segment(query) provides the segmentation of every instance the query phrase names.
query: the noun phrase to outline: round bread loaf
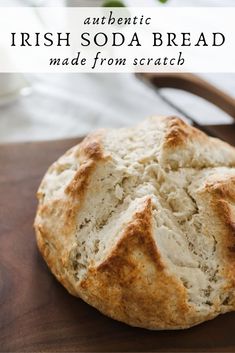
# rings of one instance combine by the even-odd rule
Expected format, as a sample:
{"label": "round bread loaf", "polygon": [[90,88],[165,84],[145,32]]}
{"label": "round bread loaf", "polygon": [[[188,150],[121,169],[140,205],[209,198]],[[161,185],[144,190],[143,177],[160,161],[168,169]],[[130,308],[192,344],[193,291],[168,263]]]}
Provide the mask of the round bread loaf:
{"label": "round bread loaf", "polygon": [[235,310],[235,149],[222,141],[209,137],[175,117],[156,117],[145,121],[136,127],[116,130],[101,130],[86,137],[84,141],[70,150],[49,168],[38,191],[39,205],[35,221],[38,246],[51,271],[70,293],[81,298],[108,316],[131,325],[152,329],[175,329],[188,328],[223,313]]}

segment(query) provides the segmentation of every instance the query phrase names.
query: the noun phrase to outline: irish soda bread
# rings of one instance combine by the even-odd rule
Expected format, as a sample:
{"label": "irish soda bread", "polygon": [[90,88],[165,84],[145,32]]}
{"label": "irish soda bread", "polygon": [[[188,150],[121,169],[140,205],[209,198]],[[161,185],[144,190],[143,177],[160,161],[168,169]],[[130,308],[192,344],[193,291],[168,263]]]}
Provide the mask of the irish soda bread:
{"label": "irish soda bread", "polygon": [[193,326],[218,315],[235,309],[235,149],[222,141],[211,138],[175,117],[149,119],[136,127],[117,130],[101,130],[88,136],[83,142],[70,150],[49,168],[38,191],[39,205],[35,222],[38,246],[51,271],[70,293],[81,298],[108,316],[132,325],[152,329],[179,329]]}

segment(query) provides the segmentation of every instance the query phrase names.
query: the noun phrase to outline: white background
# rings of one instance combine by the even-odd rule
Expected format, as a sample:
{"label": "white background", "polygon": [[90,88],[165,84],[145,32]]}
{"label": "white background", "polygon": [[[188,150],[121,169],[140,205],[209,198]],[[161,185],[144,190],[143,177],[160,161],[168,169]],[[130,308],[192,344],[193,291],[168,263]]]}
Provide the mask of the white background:
{"label": "white background", "polygon": [[[75,8],[59,7],[23,8],[13,7],[9,8],[5,7],[0,10],[0,72],[47,72],[51,73],[58,72],[94,72],[92,68],[97,51],[100,57],[95,68],[95,72],[117,72],[143,71],[202,72],[235,72],[235,33],[234,29],[235,7],[220,8],[216,7],[199,7],[195,8],[189,7],[163,7],[154,8],[142,7],[131,7],[127,9],[118,9],[106,10],[102,8]],[[114,18],[151,18],[151,25],[109,25],[107,20],[110,16]],[[87,65],[50,65],[50,58],[60,58],[61,62],[68,57],[69,64],[79,51],[86,60]],[[70,33],[70,46],[57,46],[57,33],[62,33],[63,39],[66,33]],[[106,17],[105,25],[84,25],[85,18],[101,18]],[[174,58],[176,64],[181,53],[184,65],[163,65],[164,58]],[[53,33],[53,46],[44,46],[43,35],[48,32]],[[154,46],[153,33],[162,33],[162,46]],[[30,34],[29,42],[30,46],[22,46],[21,33],[25,32]],[[120,40],[120,32],[125,40],[122,46],[113,46],[113,35],[118,35],[118,44]],[[221,32],[225,39],[225,43],[220,46],[213,46],[213,36],[216,32],[218,40],[221,44]],[[126,65],[109,65],[108,61],[122,58],[126,59]],[[90,45],[86,48],[81,37],[83,32],[89,32]],[[183,46],[182,32],[189,34],[191,46]],[[175,41],[178,46],[168,45],[168,32],[176,35]],[[133,66],[134,58],[140,59],[145,58],[145,66]],[[130,45],[135,32],[138,35],[140,46]],[[206,45],[197,46],[201,33],[205,35]],[[35,33],[40,33],[40,47],[35,45]],[[159,60],[161,65],[147,65],[148,59],[155,61]],[[11,32],[15,33],[15,46],[11,45]],[[102,33],[106,34],[108,43],[102,47],[105,38]],[[95,45],[94,38],[97,33],[99,45]],[[101,58],[106,60],[103,64]]]}
{"label": "white background", "polygon": [[[159,95],[130,75],[114,74],[74,74],[57,74],[43,75],[27,75],[26,77],[33,89],[30,95],[0,106],[0,142],[9,142],[51,139],[82,135],[98,127],[131,125],[149,115],[156,114],[168,114],[177,113],[175,109],[171,108],[168,103],[164,102]],[[198,119],[203,123],[230,122],[229,118],[211,105],[205,104],[202,100],[183,93],[179,93],[174,90],[164,90],[161,94],[191,115]],[[202,76],[235,97],[235,74],[211,74]],[[235,6],[235,0],[171,0],[167,6],[205,6]],[[5,0],[0,0],[0,4],[9,6],[17,1]],[[18,4],[23,5],[29,2],[18,0]],[[59,4],[60,0],[56,0],[53,5]],[[146,4],[148,0],[143,0],[141,5]],[[0,103],[5,101],[0,95]],[[87,7],[89,0],[84,0]],[[46,1],[48,5],[52,2],[48,0]]]}

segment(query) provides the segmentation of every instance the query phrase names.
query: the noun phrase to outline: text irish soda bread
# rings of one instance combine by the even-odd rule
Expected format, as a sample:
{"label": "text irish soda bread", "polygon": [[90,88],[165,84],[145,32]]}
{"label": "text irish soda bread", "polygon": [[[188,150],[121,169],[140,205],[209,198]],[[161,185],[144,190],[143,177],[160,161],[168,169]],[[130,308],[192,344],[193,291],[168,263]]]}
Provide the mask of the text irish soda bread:
{"label": "text irish soda bread", "polygon": [[136,127],[117,130],[102,130],[90,135],[80,144],[70,150],[49,168],[38,191],[39,205],[35,222],[38,246],[51,271],[70,293],[81,298],[108,316],[132,325],[152,329],[175,329],[186,328],[235,309],[235,149],[224,142],[209,137],[175,117],[149,119]]}

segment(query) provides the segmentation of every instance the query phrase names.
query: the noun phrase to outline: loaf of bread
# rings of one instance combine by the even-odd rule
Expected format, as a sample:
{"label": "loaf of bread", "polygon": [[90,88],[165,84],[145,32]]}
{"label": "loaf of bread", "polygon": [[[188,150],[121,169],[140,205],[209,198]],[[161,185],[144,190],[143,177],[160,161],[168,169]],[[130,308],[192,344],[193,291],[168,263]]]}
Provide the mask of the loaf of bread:
{"label": "loaf of bread", "polygon": [[105,314],[130,325],[152,329],[178,329],[187,328],[213,318],[218,315],[235,309],[235,149],[224,142],[210,137],[174,117],[158,117],[150,119],[135,127],[116,130],[100,130],[88,136],[81,143],[70,150],[49,168],[38,191],[39,205],[35,221],[38,247],[52,272],[70,293],[79,297]]}

